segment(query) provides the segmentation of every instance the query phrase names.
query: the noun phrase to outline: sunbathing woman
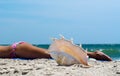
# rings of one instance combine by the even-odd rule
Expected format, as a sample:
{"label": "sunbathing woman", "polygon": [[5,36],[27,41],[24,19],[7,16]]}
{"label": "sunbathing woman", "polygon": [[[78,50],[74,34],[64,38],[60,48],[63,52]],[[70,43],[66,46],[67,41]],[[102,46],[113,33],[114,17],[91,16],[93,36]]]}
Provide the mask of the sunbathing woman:
{"label": "sunbathing woman", "polygon": [[[8,46],[0,46],[0,58],[30,58],[28,59],[33,58],[48,58],[46,59],[50,58],[51,58],[51,57],[47,49],[40,48],[32,45],[26,42],[20,42],[16,43],[12,44],[14,45]],[[102,52],[98,51],[94,52],[86,52],[87,54],[90,58],[94,58],[98,60],[102,60],[111,61],[113,60],[108,56]]]}
{"label": "sunbathing woman", "polygon": [[51,58],[50,54],[48,53],[47,49],[39,48],[30,44],[26,42],[17,42],[19,43],[15,43],[10,46],[0,46],[0,58]]}

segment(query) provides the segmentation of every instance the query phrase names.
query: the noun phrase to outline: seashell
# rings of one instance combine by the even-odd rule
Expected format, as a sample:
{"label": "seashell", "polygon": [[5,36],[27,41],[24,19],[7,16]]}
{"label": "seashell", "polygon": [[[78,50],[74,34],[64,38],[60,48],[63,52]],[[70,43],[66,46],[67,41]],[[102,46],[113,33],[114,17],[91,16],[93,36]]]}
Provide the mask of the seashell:
{"label": "seashell", "polygon": [[75,64],[79,64],[79,63],[75,58],[68,54],[64,52],[55,51],[51,51],[53,52],[50,52],[52,58],[55,59],[59,66],[60,65],[66,65],[67,66]]}
{"label": "seashell", "polygon": [[70,42],[72,41],[68,40],[67,40],[63,38],[62,39],[58,39],[54,41],[53,42],[49,47],[48,49],[50,54],[51,55],[53,59],[55,59],[58,64],[61,65],[69,65],[76,64],[80,63],[85,65],[88,66],[88,58],[87,54],[82,47],[80,47]]}

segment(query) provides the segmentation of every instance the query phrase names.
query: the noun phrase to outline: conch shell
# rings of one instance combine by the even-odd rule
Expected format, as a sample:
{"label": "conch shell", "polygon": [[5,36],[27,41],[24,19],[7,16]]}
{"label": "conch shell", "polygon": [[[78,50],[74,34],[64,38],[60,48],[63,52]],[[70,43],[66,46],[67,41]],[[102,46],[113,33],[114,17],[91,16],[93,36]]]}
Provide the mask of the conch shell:
{"label": "conch shell", "polygon": [[64,37],[60,38],[62,39],[53,39],[53,43],[50,45],[48,49],[50,54],[52,58],[56,60],[56,62],[60,65],[69,65],[76,64],[80,64],[80,63],[85,65],[88,66],[88,57],[86,53],[83,49],[83,48],[78,46],[72,43],[74,42],[69,40],[64,39]]}

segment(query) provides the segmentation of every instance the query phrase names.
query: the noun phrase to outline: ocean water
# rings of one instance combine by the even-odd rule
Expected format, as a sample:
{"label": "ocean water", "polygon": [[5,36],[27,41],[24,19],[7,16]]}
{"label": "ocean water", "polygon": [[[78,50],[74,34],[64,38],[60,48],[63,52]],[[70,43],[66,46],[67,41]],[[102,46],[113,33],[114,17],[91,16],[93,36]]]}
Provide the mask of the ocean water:
{"label": "ocean water", "polygon": [[[116,60],[120,61],[120,44],[83,44],[82,47],[86,50],[87,49],[89,51],[94,51],[98,50],[103,52],[108,55],[114,60]],[[47,49],[48,47],[49,49],[49,45],[35,45],[35,46]]]}

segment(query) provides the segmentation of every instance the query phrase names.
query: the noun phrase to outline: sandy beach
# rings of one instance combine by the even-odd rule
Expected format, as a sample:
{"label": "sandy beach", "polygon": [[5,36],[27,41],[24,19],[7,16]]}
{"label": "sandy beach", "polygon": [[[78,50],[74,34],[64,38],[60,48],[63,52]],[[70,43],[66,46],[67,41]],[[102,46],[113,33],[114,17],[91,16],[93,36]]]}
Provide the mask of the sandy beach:
{"label": "sandy beach", "polygon": [[89,60],[89,64],[93,66],[89,68],[83,68],[81,64],[77,64],[70,66],[58,66],[58,64],[54,61],[56,60],[48,59],[39,59],[29,60],[13,59],[0,59],[0,76],[120,76],[120,61],[104,62],[92,60]]}

